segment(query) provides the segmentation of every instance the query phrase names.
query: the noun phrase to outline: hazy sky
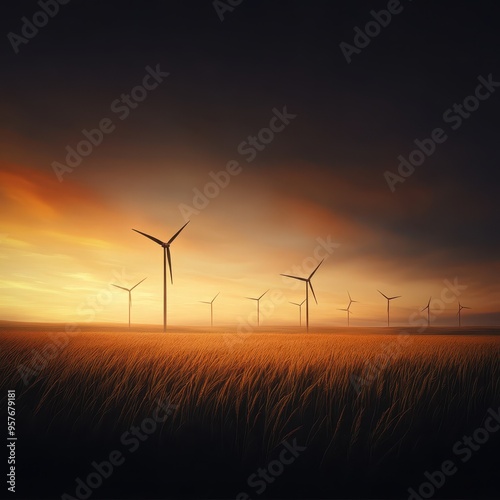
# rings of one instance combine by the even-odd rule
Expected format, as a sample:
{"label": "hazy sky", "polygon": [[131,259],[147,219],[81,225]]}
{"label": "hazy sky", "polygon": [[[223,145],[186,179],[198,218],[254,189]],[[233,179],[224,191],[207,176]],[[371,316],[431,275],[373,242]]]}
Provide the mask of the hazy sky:
{"label": "hazy sky", "polygon": [[[162,248],[131,230],[135,228],[167,241],[188,219],[192,220],[172,246],[174,285],[169,287],[169,322],[180,325],[208,325],[210,307],[201,303],[221,292],[214,305],[215,324],[240,324],[252,318],[256,303],[244,298],[272,289],[263,302],[263,324],[297,324],[299,310],[288,301],[301,302],[305,290],[278,276],[282,273],[308,275],[324,256],[328,257],[312,280],[319,304],[310,304],[311,325],[344,325],[348,290],[359,303],[352,306],[352,325],[385,324],[385,301],[376,290],[403,297],[391,303],[392,324],[404,326],[434,296],[437,324],[456,324],[457,296],[444,281],[460,284],[458,299],[473,310],[464,312],[464,324],[498,324],[500,319],[498,186],[500,81],[498,28],[489,2],[388,2],[393,12],[389,21],[386,2],[243,1],[230,9],[209,1],[94,2],[71,0],[46,22],[37,1],[11,2],[2,15],[0,147],[0,264],[0,316],[10,320],[119,322],[127,320],[127,294],[109,285],[130,286],[148,276],[134,292],[132,319],[138,323],[162,323]],[[399,167],[401,157],[416,164]],[[419,146],[429,154],[412,153]]]}

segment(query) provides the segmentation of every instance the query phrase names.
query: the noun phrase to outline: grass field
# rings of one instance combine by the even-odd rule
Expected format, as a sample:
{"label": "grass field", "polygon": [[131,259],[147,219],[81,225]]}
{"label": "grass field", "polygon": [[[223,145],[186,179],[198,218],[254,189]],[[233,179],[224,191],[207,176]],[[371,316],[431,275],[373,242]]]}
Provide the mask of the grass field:
{"label": "grass field", "polygon": [[[403,338],[396,329],[340,329],[315,333],[258,332],[228,343],[229,332],[184,331],[173,333],[88,330],[67,338],[64,345],[54,326],[36,330],[25,328],[3,328],[1,335],[0,366],[4,398],[7,389],[16,389],[20,456],[31,478],[25,489],[42,497],[60,498],[63,492],[75,496],[75,481],[92,471],[91,462],[103,460],[116,448],[128,458],[102,485],[92,491],[92,498],[137,498],[140,492],[150,498],[189,497],[235,498],[242,491],[251,498],[300,497],[332,498],[361,497],[408,497],[407,487],[418,488],[426,471],[436,470],[445,459],[457,459],[452,450],[455,443],[483,424],[488,410],[500,408],[500,338],[495,330],[479,330],[459,335],[455,331],[430,329],[424,336],[414,332]],[[498,457],[499,436],[493,435],[434,496],[489,497],[498,485],[493,457]],[[121,442],[122,434],[151,416],[159,401],[169,401],[177,407],[132,454]],[[259,493],[247,481],[250,475],[278,458],[284,442],[295,442],[304,450]],[[54,345],[49,360],[41,354],[48,344]]]}

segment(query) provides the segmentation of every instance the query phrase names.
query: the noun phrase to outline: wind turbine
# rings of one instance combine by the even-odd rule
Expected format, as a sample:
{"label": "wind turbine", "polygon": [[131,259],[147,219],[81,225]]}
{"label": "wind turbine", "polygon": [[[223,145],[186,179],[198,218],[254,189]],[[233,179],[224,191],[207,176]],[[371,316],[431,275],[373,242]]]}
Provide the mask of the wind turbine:
{"label": "wind turbine", "polygon": [[112,284],[112,286],[114,286],[123,290],[127,291],[129,296],[129,314],[128,312],[129,320],[129,330],[131,327],[131,307],[132,303],[131,294],[132,290],[135,288],[147,278],[145,278],[139,282],[131,288],[129,289],[118,285]]}
{"label": "wind turbine", "polygon": [[430,302],[432,297],[430,297],[428,302],[427,306],[422,309],[421,312],[425,311],[427,308],[427,316],[428,322],[427,320],[428,325],[427,325],[429,328],[430,324]]}
{"label": "wind turbine", "polygon": [[348,308],[339,309],[339,310],[348,312],[347,313],[347,317],[348,327],[350,326],[350,307],[352,303],[356,303],[357,301],[352,300],[352,299],[348,290],[347,292],[349,297],[349,303],[347,307]]}
{"label": "wind turbine", "polygon": [[166,332],[167,324],[167,294],[166,263],[167,257],[170,271],[171,282],[173,285],[172,266],[171,262],[170,245],[190,221],[187,221],[167,242],[163,242],[163,241],[145,233],[134,229],[132,230],[150,239],[160,245],[163,249],[163,280],[164,284],[163,289],[164,294],[163,315],[163,331]]}
{"label": "wind turbine", "polygon": [[200,301],[201,303],[210,304],[211,312],[211,327],[213,327],[213,303],[219,294],[220,292],[211,300],[213,301]]}
{"label": "wind turbine", "polygon": [[306,307],[306,331],[309,332],[309,301],[308,292],[310,286],[313,296],[317,304],[317,301],[314,290],[312,286],[311,280],[313,276],[324,260],[324,258],[313,271],[308,278],[299,277],[285,274],[280,274],[283,276],[299,280],[305,282],[306,298],[305,297]]}
{"label": "wind turbine", "polygon": [[402,296],[398,296],[388,297],[379,290],[378,290],[381,295],[387,299],[387,317],[388,325],[387,325],[389,328],[390,322],[389,314],[390,306],[390,301],[394,299],[400,298]]}
{"label": "wind turbine", "polygon": [[461,310],[464,309],[471,309],[470,307],[462,306],[459,301],[458,306],[459,304],[458,313],[459,327],[461,327]]}
{"label": "wind turbine", "polygon": [[301,326],[301,306],[304,304],[305,300],[305,298],[301,303],[289,302],[292,304],[299,306],[299,326]]}
{"label": "wind turbine", "polygon": [[260,299],[270,290],[268,290],[265,292],[259,297],[258,298],[246,297],[248,299],[257,301],[257,314],[258,326],[260,326]]}

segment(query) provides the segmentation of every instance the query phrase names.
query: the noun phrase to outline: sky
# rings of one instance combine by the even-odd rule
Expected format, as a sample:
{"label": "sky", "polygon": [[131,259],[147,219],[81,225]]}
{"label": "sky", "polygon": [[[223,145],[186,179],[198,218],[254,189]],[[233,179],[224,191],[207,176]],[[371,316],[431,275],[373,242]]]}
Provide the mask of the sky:
{"label": "sky", "polygon": [[261,301],[261,324],[295,326],[299,319],[298,307],[290,303],[304,300],[304,284],[281,277],[280,273],[307,276],[324,259],[312,281],[318,302],[310,301],[310,325],[345,326],[349,291],[353,299],[351,325],[382,326],[386,323],[386,301],[377,291],[402,297],[390,303],[392,326],[420,325],[430,296],[434,325],[456,325],[458,301],[472,309],[462,312],[464,325],[498,325],[500,321],[498,173],[498,114],[500,103],[499,35],[490,2],[354,1],[340,4],[324,1],[196,1],[94,2],[73,0],[47,8],[52,15],[44,15],[40,2],[29,1],[9,2],[2,15],[0,146],[0,316],[1,320],[92,323],[127,321],[127,293],[111,285],[130,287],[147,277],[133,292],[132,323],[158,324],[162,323],[163,259],[161,247],[131,230],[137,229],[165,241],[190,221],[171,246],[174,284],[168,284],[168,320],[171,325],[209,325],[211,308],[204,303],[220,292],[214,304],[214,324],[241,327],[255,324],[256,302],[248,300],[270,290]]}

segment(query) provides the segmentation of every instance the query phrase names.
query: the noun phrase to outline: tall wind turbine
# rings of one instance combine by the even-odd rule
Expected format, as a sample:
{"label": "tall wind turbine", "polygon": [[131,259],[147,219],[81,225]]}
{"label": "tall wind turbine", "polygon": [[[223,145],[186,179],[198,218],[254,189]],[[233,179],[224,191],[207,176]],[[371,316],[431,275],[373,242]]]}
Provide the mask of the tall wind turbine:
{"label": "tall wind turbine", "polygon": [[299,307],[299,326],[302,326],[301,319],[301,308],[305,301],[305,299],[300,303],[290,302],[290,303]]}
{"label": "tall wind turbine", "polygon": [[261,298],[270,290],[265,291],[260,297],[256,298],[248,297],[245,298],[252,300],[257,301],[257,314],[258,326],[260,326],[260,302]]}
{"label": "tall wind turbine", "polygon": [[387,325],[389,328],[390,324],[390,319],[389,315],[390,307],[390,301],[401,297],[402,296],[397,296],[389,297],[384,294],[379,290],[378,290],[381,295],[387,299]]}
{"label": "tall wind turbine", "polygon": [[422,309],[421,312],[425,311],[427,308],[427,316],[428,322],[427,320],[428,325],[427,325],[429,328],[430,324],[430,302],[432,297],[430,297],[428,302],[427,306]]}
{"label": "tall wind turbine", "polygon": [[212,301],[199,301],[206,304],[210,304],[211,312],[211,327],[213,327],[213,303],[219,294],[221,292],[218,292],[214,298],[213,297]]}
{"label": "tall wind turbine", "polygon": [[459,327],[461,327],[461,310],[464,309],[471,309],[470,307],[462,306],[459,301],[458,305],[459,305],[458,309],[458,313]]}
{"label": "tall wind turbine", "polygon": [[119,288],[128,292],[129,298],[128,318],[129,320],[129,330],[131,327],[131,307],[132,303],[131,294],[132,290],[135,288],[147,278],[145,278],[139,282],[131,288],[129,289],[118,285],[112,284],[112,286]]}
{"label": "tall wind turbine", "polygon": [[313,276],[324,260],[324,258],[313,271],[308,278],[299,277],[285,274],[280,274],[283,276],[299,280],[305,282],[305,286],[306,296],[305,300],[306,306],[306,331],[309,332],[309,299],[308,292],[310,286],[313,296],[317,304],[317,301],[314,290],[312,286],[311,280]]}
{"label": "tall wind turbine", "polygon": [[350,325],[350,308],[352,303],[356,303],[357,301],[352,300],[349,291],[347,291],[349,299],[349,303],[347,307],[348,308],[339,309],[339,310],[348,312],[347,313],[347,318],[348,328]]}
{"label": "tall wind turbine", "polygon": [[168,257],[169,268],[170,272],[171,282],[173,285],[173,280],[171,259],[170,246],[175,239],[186,226],[190,221],[187,221],[167,242],[163,242],[163,241],[145,233],[134,229],[132,230],[150,239],[160,245],[163,249],[163,280],[164,284],[163,289],[164,294],[163,313],[163,331],[166,332],[167,324],[167,289],[166,266],[166,261]]}

